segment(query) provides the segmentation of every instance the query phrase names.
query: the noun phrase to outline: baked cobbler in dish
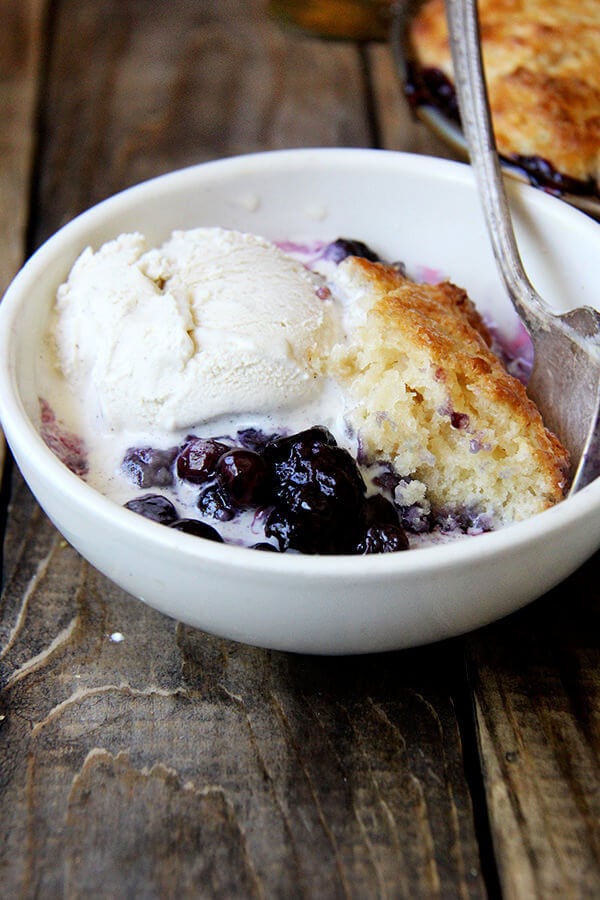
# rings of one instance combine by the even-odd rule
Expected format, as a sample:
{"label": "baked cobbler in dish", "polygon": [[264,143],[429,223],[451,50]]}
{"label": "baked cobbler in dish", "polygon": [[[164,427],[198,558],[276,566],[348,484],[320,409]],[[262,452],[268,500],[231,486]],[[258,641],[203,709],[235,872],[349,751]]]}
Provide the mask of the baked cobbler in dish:
{"label": "baked cobbler in dish", "polygon": [[[479,14],[484,66],[498,151],[504,159],[522,169],[532,183],[558,194],[566,193],[599,199],[600,165],[600,3],[596,0],[479,0]],[[434,106],[450,119],[458,119],[444,0],[426,0],[416,6],[407,29],[407,66],[406,95],[413,107]]]}

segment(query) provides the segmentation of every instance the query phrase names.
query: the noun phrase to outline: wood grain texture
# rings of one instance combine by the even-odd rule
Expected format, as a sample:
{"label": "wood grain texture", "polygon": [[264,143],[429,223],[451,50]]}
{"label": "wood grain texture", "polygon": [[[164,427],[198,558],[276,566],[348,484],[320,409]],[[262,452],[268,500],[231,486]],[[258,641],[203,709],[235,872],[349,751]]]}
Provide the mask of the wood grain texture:
{"label": "wood grain texture", "polygon": [[4,0],[0,4],[2,27],[0,31],[0,119],[2,125],[0,143],[0,297],[24,259],[31,172],[36,141],[35,119],[43,51],[42,34],[45,17],[46,0],[23,0],[19,3]]}
{"label": "wood grain texture", "polygon": [[597,581],[598,554],[561,586],[506,622],[482,631],[469,640],[489,806],[505,897],[596,897],[600,887],[600,592]]}
{"label": "wood grain texture", "polygon": [[382,147],[391,150],[422,154],[454,160],[459,159],[454,150],[444,143],[411,113],[404,97],[402,88],[389,47],[384,44],[367,44],[365,51],[367,58],[367,68],[370,78],[376,117],[378,139]]}
{"label": "wood grain texture", "polygon": [[[24,260],[26,252],[26,235],[28,223],[30,183],[36,139],[35,117],[41,65],[42,33],[45,16],[46,0],[23,0],[19,3],[3,0],[0,4],[0,15],[2,23],[0,30],[0,119],[2,126],[0,139],[0,298]],[[6,449],[3,434],[0,428],[0,481],[4,468]]]}
{"label": "wood grain texture", "polygon": [[369,123],[365,116],[364,80],[359,57],[354,47],[342,43],[326,45],[315,39],[294,40],[265,17],[262,2],[175,0],[148,3],[144,0],[82,4],[76,0],[63,0],[56,9],[45,117],[38,240],[78,212],[119,189],[168,170],[223,156],[289,146],[338,145],[370,145]]}

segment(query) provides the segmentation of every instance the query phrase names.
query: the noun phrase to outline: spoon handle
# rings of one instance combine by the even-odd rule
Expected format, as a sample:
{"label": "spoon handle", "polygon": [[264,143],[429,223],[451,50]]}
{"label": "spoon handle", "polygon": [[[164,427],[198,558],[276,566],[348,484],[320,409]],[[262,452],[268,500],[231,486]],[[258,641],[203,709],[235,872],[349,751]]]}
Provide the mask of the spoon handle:
{"label": "spoon handle", "polygon": [[446,10],[456,89],[462,125],[470,155],[470,161],[478,186],[490,239],[496,261],[508,292],[518,313],[528,327],[535,329],[551,313],[531,284],[525,271],[516,242],[493,131],[482,60],[479,20],[476,0],[446,0]]}

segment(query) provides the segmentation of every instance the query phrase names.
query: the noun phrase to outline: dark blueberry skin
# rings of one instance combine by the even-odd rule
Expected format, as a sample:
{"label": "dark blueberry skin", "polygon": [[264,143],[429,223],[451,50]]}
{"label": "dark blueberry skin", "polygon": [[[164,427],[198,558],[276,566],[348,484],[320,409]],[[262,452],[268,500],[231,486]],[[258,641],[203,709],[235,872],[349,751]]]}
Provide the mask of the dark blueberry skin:
{"label": "dark blueberry skin", "polygon": [[337,445],[332,435],[325,428],[315,427],[293,436],[272,441],[265,449],[265,457],[274,477],[275,490],[277,497],[293,508],[311,508],[314,503],[317,510],[321,504],[329,505],[334,500],[344,506],[351,507],[358,502],[362,504],[366,487],[355,460],[349,452]]}
{"label": "dark blueberry skin", "polygon": [[[315,426],[296,434],[268,436],[255,429],[246,429],[238,434],[239,445],[233,447],[216,438],[189,437],[176,456],[176,470],[180,478],[200,485],[197,503],[200,515],[225,522],[239,515],[243,509],[253,509],[265,520],[264,536],[277,542],[259,541],[252,548],[266,552],[296,551],[307,554],[368,554],[400,551],[408,548],[402,512],[382,493],[366,497],[366,486],[357,462],[349,452],[338,445],[333,435],[324,426]],[[179,517],[174,505],[163,495],[148,494],[126,503],[127,507],[153,520],[185,532],[219,542],[224,540],[215,528],[199,520]],[[162,452],[172,469],[176,451],[156,451],[145,447],[130,452],[130,461],[142,459],[147,466],[153,461],[158,472]],[[398,477],[384,471],[381,488],[389,492]]]}
{"label": "dark blueberry skin", "polygon": [[176,530],[217,542],[223,543],[223,539],[216,529],[204,522],[195,519],[183,518],[171,523],[170,527]]}
{"label": "dark blueberry skin", "polygon": [[324,254],[325,258],[337,264],[349,256],[355,256],[360,257],[372,262],[378,262],[382,259],[368,245],[358,240],[339,238],[327,246]]}
{"label": "dark blueberry skin", "polygon": [[453,428],[460,430],[468,430],[470,423],[469,416],[465,413],[456,412],[452,412],[450,416],[451,424]]}
{"label": "dark blueberry skin", "polygon": [[218,460],[230,448],[226,444],[214,439],[208,439],[196,437],[192,437],[186,443],[177,456],[176,466],[178,476],[182,479],[197,484],[205,483],[214,476]]}
{"label": "dark blueberry skin", "polygon": [[392,502],[380,494],[375,494],[366,498],[364,506],[364,514],[366,523],[371,524],[373,523],[399,525],[399,519],[398,510]]}
{"label": "dark blueberry skin", "polygon": [[222,455],[217,463],[216,472],[217,480],[229,497],[233,505],[242,508],[257,506],[267,498],[267,468],[264,458],[253,450],[242,448],[232,448]]}
{"label": "dark blueberry skin", "polygon": [[202,514],[221,521],[229,521],[234,518],[236,514],[236,510],[226,490],[216,481],[210,482],[201,489],[197,503],[198,508]]}
{"label": "dark blueberry skin", "polygon": [[559,196],[564,193],[570,193],[583,196],[597,196],[600,190],[598,183],[592,178],[584,180],[572,177],[557,171],[549,161],[539,156],[533,156],[510,154],[507,158],[509,162],[522,169],[528,177],[531,183]]}
{"label": "dark blueberry skin", "polygon": [[125,504],[125,508],[133,511],[151,520],[164,525],[170,525],[178,519],[178,515],[175,507],[172,502],[162,495],[158,494],[148,494],[141,497],[133,499]]}
{"label": "dark blueberry skin", "polygon": [[363,510],[364,526],[361,534],[352,552],[359,554],[370,554],[403,551],[409,549],[409,543],[407,535],[399,520],[398,510],[392,502],[381,494],[374,494],[366,499]]}
{"label": "dark blueberry skin", "polygon": [[122,462],[121,468],[126,477],[134,484],[142,488],[157,487],[167,487],[173,484],[173,465],[177,452],[177,448],[172,448],[165,450],[161,450],[149,447],[128,448]]}
{"label": "dark blueberry skin", "polygon": [[268,516],[265,526],[265,534],[277,540],[281,550],[293,549],[304,553],[317,554],[349,553],[356,538],[356,530],[360,521],[365,497],[365,485],[354,459],[345,449],[338,447],[333,437],[326,429],[317,426],[295,435],[271,441],[265,449],[265,458],[270,469],[274,508]]}
{"label": "dark blueberry skin", "polygon": [[321,554],[326,555],[346,552],[346,543],[341,547],[339,538],[326,527],[318,517],[293,513],[283,505],[275,507],[269,514],[265,523],[265,535],[277,541],[280,551],[295,550],[305,554]]}
{"label": "dark blueberry skin", "polygon": [[399,524],[383,523],[374,523],[367,528],[364,534],[356,544],[354,552],[358,554],[378,554],[382,553],[404,551],[409,549],[409,544],[407,536],[404,530]]}
{"label": "dark blueberry skin", "polygon": [[277,435],[270,435],[259,429],[253,428],[247,428],[237,432],[237,443],[242,447],[261,453],[268,442],[274,439]]}
{"label": "dark blueberry skin", "polygon": [[409,63],[407,70],[407,75],[404,88],[407,101],[414,110],[422,106],[432,106],[454,121],[460,124],[460,118],[456,94],[454,86],[442,71],[433,67],[426,67],[422,68]]}

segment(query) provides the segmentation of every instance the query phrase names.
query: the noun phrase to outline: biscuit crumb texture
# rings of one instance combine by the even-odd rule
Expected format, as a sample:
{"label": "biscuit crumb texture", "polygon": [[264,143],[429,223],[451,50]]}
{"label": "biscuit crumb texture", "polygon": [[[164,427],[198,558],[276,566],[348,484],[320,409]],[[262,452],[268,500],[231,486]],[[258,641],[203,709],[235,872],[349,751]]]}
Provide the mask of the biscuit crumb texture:
{"label": "biscuit crumb texture", "polygon": [[347,422],[357,434],[360,448],[367,459],[391,463],[400,477],[395,500],[408,505],[426,498],[434,512],[467,510],[488,519],[493,529],[530,517],[563,499],[568,485],[569,455],[556,437],[545,428],[540,413],[519,380],[510,375],[490,347],[490,336],[480,315],[464,291],[447,281],[436,285],[414,283],[391,266],[350,257],[339,265],[337,280],[354,312],[347,340],[335,346],[330,363],[333,374],[350,396]]}

